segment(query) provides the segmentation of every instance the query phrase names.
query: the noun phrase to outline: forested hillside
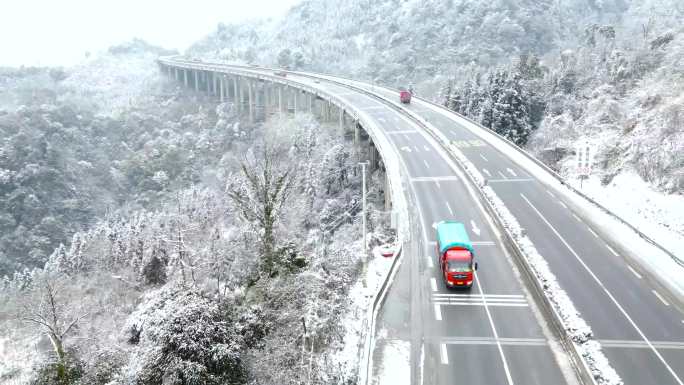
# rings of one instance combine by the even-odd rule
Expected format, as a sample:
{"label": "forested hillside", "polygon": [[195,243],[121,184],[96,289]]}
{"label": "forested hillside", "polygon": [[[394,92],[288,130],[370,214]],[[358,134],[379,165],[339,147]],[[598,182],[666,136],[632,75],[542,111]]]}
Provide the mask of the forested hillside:
{"label": "forested hillside", "polygon": [[[359,219],[360,174],[355,163],[364,156],[338,131],[306,114],[254,124],[242,122],[232,105],[183,88],[159,75],[154,60],[159,52],[136,40],[71,70],[39,69],[6,70],[6,80],[14,85],[2,94],[8,102],[1,117],[3,185],[3,276],[0,280],[0,382],[43,384],[236,384],[245,383],[278,384],[310,378],[319,383],[346,383],[355,379],[356,358],[341,359],[335,354],[348,343],[355,349],[359,335],[347,335],[342,318],[359,313],[348,291],[360,282]],[[369,205],[370,245],[391,240],[392,234],[385,226],[382,170],[371,174]],[[34,93],[45,93],[45,99],[23,98]],[[302,362],[306,353],[308,370],[291,363]]]}

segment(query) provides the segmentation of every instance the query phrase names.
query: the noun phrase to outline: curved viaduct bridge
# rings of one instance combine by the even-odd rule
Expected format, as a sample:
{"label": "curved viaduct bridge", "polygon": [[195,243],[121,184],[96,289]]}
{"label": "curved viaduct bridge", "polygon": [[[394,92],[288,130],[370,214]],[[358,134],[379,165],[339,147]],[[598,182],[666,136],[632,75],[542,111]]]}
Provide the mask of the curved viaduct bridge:
{"label": "curved viaduct bridge", "polygon": [[[337,120],[341,130],[349,130],[355,142],[367,148],[372,166],[377,167],[380,156],[387,171],[387,208],[392,209],[404,241],[402,261],[379,313],[376,330],[383,329],[382,336],[375,339],[374,365],[368,373],[377,373],[381,362],[381,347],[397,339],[411,346],[411,382],[415,384],[561,384],[592,383],[585,361],[576,354],[527,267],[520,261],[498,221],[440,138],[446,138],[488,179],[488,183],[526,232],[590,327],[610,362],[626,384],[684,385],[684,315],[681,310],[682,298],[668,291],[629,258],[630,251],[614,240],[582,210],[513,155],[518,150],[502,151],[501,139],[456,114],[417,98],[409,105],[399,105],[396,91],[333,76],[164,58],[158,60],[162,72],[193,90],[213,94],[219,101],[231,101],[253,121],[265,118],[266,114],[308,111],[325,120]],[[446,291],[435,263],[433,223],[447,219],[459,220],[469,227],[480,267],[472,293]],[[371,374],[368,382],[378,382]]]}

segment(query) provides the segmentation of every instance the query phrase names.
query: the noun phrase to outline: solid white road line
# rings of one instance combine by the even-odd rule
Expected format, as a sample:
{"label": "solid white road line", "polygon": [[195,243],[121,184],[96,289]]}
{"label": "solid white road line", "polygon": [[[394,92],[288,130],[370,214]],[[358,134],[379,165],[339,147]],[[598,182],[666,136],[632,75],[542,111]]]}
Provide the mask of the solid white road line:
{"label": "solid white road line", "polygon": [[431,288],[433,292],[435,292],[437,291],[437,287],[436,280],[434,277],[430,279]]}
{"label": "solid white road line", "polygon": [[448,356],[446,346],[447,345],[443,343],[441,344],[440,345],[440,359],[442,364],[447,365],[449,364]]}
{"label": "solid white road line", "polygon": [[488,162],[488,160],[484,155],[480,154],[479,155],[484,161]]}
{"label": "solid white road line", "polygon": [[439,321],[443,320],[442,319],[441,309],[441,305],[436,303],[434,305],[434,309],[435,319]]}
{"label": "solid white road line", "polygon": [[666,306],[669,306],[669,304],[657,291],[653,290],[652,289],[653,294]]}
{"label": "solid white road line", "polygon": [[493,183],[512,182],[530,182],[534,181],[534,179],[528,178],[508,178],[504,179],[488,179],[487,182],[489,183]]}
{"label": "solid white road line", "polygon": [[486,302],[488,303],[480,302],[447,302],[439,301],[438,303],[442,305],[451,306],[473,306],[496,307],[526,307],[530,306],[526,303],[516,303],[508,302],[504,303],[494,302]]}
{"label": "solid white road line", "polygon": [[573,213],[572,215],[577,221],[582,222],[582,221],[577,215]]}
{"label": "solid white road line", "polygon": [[612,248],[608,245],[606,245],[606,246],[613,255],[618,256],[620,255]]}
{"label": "solid white road line", "polygon": [[[507,361],[500,342],[499,341],[499,336],[497,331],[488,305],[487,300],[485,295],[481,295],[482,300],[494,337],[497,341],[497,345],[503,365],[507,380],[508,385],[514,385],[512,378],[508,365]],[[473,275],[477,285],[481,294],[485,292],[479,279],[477,276],[476,270]]]}
{"label": "solid white road line", "polygon": [[447,202],[445,202],[449,212],[453,217],[453,211],[449,204],[448,200]]}
{"label": "solid white road line", "polygon": [[495,246],[496,244],[492,241],[471,241],[471,245],[490,246]]}
{"label": "solid white road line", "polygon": [[561,235],[528,199],[522,192],[520,195],[537,214],[547,225],[561,241],[594,280],[601,288],[641,337],[649,346],[653,352],[673,377],[679,385],[684,385],[684,381],[683,383],[676,373],[653,345],[625,310],[619,303],[612,294],[599,279]]}
{"label": "solid white road line", "polygon": [[434,177],[416,177],[410,178],[411,182],[424,182],[443,181],[457,181],[461,180],[458,177],[454,176],[438,176]]}
{"label": "solid white road line", "polygon": [[392,135],[402,135],[406,136],[406,134],[410,134],[415,133],[417,132],[414,130],[397,130],[395,131],[387,132],[387,134]]}
{"label": "solid white road line", "polygon": [[458,297],[470,298],[474,298],[481,299],[483,296],[489,298],[516,298],[523,299],[524,297],[523,295],[513,294],[472,294],[450,293],[436,293],[432,295],[435,296]]}
{"label": "solid white road line", "polygon": [[424,158],[423,161],[426,167],[427,168],[429,169],[430,167],[428,163]]}
{"label": "solid white road line", "polygon": [[591,233],[594,237],[599,238],[599,237],[591,228],[587,227],[587,228]]}
{"label": "solid white road line", "polygon": [[642,279],[642,276],[631,267],[632,266],[627,265],[628,269],[639,279]]}

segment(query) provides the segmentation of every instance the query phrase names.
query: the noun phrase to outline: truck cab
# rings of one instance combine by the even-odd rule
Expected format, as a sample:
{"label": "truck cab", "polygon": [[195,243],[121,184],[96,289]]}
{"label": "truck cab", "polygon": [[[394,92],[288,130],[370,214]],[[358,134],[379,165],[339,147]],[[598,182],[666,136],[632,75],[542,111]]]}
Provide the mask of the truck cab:
{"label": "truck cab", "polygon": [[467,289],[471,288],[474,281],[474,271],[477,270],[478,264],[474,260],[474,250],[467,234],[465,227],[462,223],[451,221],[443,221],[438,223],[436,228],[437,236],[437,251],[440,269],[445,285],[449,288],[461,287]]}
{"label": "truck cab", "polygon": [[399,95],[401,103],[408,104],[409,104],[411,100],[412,92],[403,88],[400,88],[399,93]]}

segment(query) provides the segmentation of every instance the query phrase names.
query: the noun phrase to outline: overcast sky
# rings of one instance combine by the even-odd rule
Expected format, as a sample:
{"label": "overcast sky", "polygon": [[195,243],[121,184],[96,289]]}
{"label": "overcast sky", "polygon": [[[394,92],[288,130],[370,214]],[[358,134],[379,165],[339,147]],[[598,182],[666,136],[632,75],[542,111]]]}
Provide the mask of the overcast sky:
{"label": "overcast sky", "polygon": [[0,66],[39,65],[70,65],[82,60],[86,51],[96,52],[138,36],[151,43],[181,50],[213,30],[219,22],[227,23],[256,18],[279,17],[300,0],[60,0],[5,0],[0,13]]}

